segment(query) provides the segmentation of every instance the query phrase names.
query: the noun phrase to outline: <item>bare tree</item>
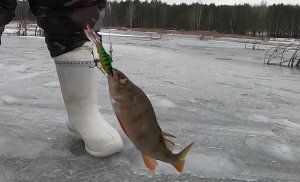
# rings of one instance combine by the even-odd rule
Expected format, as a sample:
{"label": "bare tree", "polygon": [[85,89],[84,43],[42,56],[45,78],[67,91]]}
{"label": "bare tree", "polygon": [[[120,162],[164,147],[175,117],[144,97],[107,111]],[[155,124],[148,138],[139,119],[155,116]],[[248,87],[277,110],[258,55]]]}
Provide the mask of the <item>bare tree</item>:
{"label": "bare tree", "polygon": [[129,25],[131,30],[133,23],[134,9],[133,1],[131,0],[129,0]]}
{"label": "bare tree", "polygon": [[156,8],[157,0],[152,0],[153,6],[153,28],[156,28]]}
{"label": "bare tree", "polygon": [[18,3],[19,6],[17,8],[15,12],[16,14],[20,19],[18,25],[18,30],[17,35],[23,36],[27,36],[28,24],[29,20],[28,16],[30,12],[29,11],[29,4],[27,0],[23,0]]}
{"label": "bare tree", "polygon": [[210,10],[209,13],[208,21],[209,23],[209,31],[212,31],[213,20],[214,18],[213,10]]}
{"label": "bare tree", "polygon": [[166,7],[164,7],[163,9],[162,16],[163,14],[162,19],[163,28],[165,28],[166,20]]}
{"label": "bare tree", "polygon": [[234,29],[236,20],[236,15],[235,6],[233,6],[232,8],[232,12],[231,16],[232,14],[231,19],[231,33],[234,33]]}
{"label": "bare tree", "polygon": [[201,26],[202,11],[202,0],[198,0],[197,12],[196,17],[196,21],[197,19],[196,24],[196,30],[199,31]]}
{"label": "bare tree", "polygon": [[265,30],[266,23],[266,19],[267,9],[268,11],[267,3],[263,0],[262,0],[260,5],[259,8],[259,13],[258,26],[259,32],[263,37],[263,33]]}
{"label": "bare tree", "polygon": [[201,26],[202,10],[202,1],[200,0],[198,0],[198,2],[192,10],[190,16],[190,20],[191,30],[194,31],[199,31]]}
{"label": "bare tree", "polygon": [[269,36],[271,36],[271,32],[272,22],[273,24],[272,20],[272,16],[270,16],[268,20],[267,34]]}

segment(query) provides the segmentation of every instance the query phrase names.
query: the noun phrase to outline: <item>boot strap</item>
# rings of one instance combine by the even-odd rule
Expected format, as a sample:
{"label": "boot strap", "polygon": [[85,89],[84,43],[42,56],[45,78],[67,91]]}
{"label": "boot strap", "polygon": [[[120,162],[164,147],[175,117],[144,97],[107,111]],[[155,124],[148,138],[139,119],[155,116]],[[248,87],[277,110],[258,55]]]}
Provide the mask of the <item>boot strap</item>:
{"label": "boot strap", "polygon": [[95,67],[95,61],[58,61],[60,62],[56,62],[54,63],[58,66],[69,66],[84,67],[88,67],[92,68]]}

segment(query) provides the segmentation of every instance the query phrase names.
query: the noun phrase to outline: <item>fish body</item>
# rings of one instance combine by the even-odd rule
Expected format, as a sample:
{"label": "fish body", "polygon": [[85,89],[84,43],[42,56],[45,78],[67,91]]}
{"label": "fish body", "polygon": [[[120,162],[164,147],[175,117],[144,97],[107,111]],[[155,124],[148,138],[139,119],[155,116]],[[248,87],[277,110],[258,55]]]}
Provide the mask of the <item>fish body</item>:
{"label": "fish body", "polygon": [[144,92],[127,78],[123,73],[116,69],[113,69],[113,75],[109,76],[108,77],[109,90],[114,111],[123,130],[136,147],[141,152],[146,166],[150,171],[154,171],[157,164],[156,159],[173,165],[179,172],[182,172],[184,166],[185,158],[193,143],[187,146],[183,151],[178,154],[173,154],[171,150],[175,146],[171,139],[171,138],[175,138],[173,135],[163,132],[158,124],[154,110],[150,101]]}

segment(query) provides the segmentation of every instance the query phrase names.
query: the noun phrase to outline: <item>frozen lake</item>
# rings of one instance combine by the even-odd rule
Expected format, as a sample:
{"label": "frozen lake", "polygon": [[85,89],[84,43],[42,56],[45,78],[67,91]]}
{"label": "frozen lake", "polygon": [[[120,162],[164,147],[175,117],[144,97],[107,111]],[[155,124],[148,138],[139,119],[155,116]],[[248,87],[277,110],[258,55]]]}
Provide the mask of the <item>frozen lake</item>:
{"label": "frozen lake", "polygon": [[[114,51],[114,66],[124,72],[129,78],[146,92],[152,102],[162,129],[177,136],[178,151],[192,141],[197,141],[188,157],[183,175],[178,175],[172,166],[160,163],[157,170],[154,174],[147,172],[139,153],[123,133],[114,115],[108,96],[108,88],[105,77],[99,71],[98,88],[99,107],[107,120],[120,131],[125,145],[120,153],[104,159],[91,157],[85,151],[82,142],[73,139],[68,135],[65,123],[67,119],[54,64],[46,48],[43,38],[4,36],[0,50],[0,181],[129,181],[211,181],[215,182],[230,181],[300,181],[300,70],[264,65],[263,60],[265,51],[256,51],[245,49],[243,43],[220,41],[201,41],[193,37],[172,36],[159,40],[140,39],[132,37],[111,37]],[[108,51],[108,36],[103,37]]]}

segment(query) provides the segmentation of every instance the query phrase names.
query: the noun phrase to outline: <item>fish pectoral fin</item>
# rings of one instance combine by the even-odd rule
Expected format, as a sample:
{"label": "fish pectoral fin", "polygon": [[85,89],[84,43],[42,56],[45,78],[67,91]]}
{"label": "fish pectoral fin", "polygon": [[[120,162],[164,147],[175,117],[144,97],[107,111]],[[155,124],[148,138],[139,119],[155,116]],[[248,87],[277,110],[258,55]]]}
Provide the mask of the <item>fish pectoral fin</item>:
{"label": "fish pectoral fin", "polygon": [[132,102],[134,102],[134,94],[130,89],[128,92],[129,97]]}
{"label": "fish pectoral fin", "polygon": [[116,115],[121,127],[127,136],[128,136],[128,131],[126,127],[125,128],[125,124],[121,118],[117,115]]}
{"label": "fish pectoral fin", "polygon": [[154,171],[157,165],[157,164],[156,160],[146,155],[142,154],[143,159],[146,167],[152,172]]}

